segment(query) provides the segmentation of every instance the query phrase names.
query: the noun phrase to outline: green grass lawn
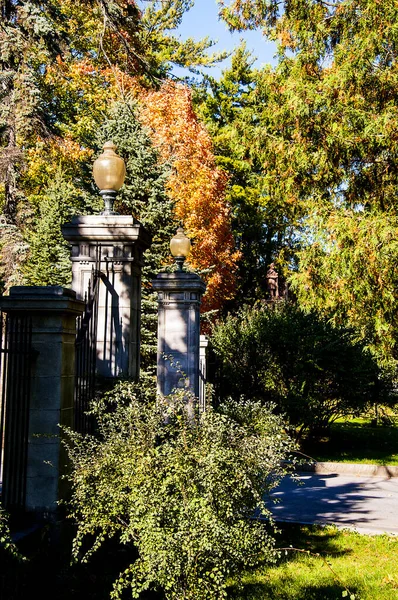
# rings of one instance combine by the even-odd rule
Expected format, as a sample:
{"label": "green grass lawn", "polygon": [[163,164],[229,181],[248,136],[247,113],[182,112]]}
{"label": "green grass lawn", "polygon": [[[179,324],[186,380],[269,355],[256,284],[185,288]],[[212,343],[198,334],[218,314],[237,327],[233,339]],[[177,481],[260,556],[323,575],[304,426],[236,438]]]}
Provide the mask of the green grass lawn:
{"label": "green grass lawn", "polygon": [[[229,600],[340,600],[344,591],[355,595],[355,600],[396,600],[398,596],[398,537],[390,537],[386,535],[368,536],[332,527],[304,526],[284,523],[277,537],[277,547],[282,549],[280,559],[276,565],[262,567],[242,575],[243,588],[231,584],[228,596]],[[86,565],[69,566],[69,543],[55,552],[38,538],[30,540],[29,561],[18,564],[5,553],[0,561],[0,598],[7,600],[24,600],[32,595],[43,600],[108,600],[114,579],[129,561],[126,550],[118,545],[112,545],[100,552]],[[148,593],[141,600],[163,600],[163,594]],[[131,598],[131,594],[125,593],[123,600]]]}
{"label": "green grass lawn", "polygon": [[363,463],[387,465],[398,465],[398,426],[382,426],[372,427],[368,422],[358,419],[333,423],[329,434],[317,442],[305,440],[302,445],[302,451],[319,461],[329,461]]}
{"label": "green grass lawn", "polygon": [[278,539],[278,547],[294,547],[306,550],[312,554],[288,550],[286,555],[283,550],[281,562],[276,566],[260,568],[253,572],[245,574],[243,578],[243,590],[239,591],[237,587],[231,587],[230,596],[236,600],[340,600],[346,591],[355,596],[355,600],[396,600],[398,596],[398,538],[386,536],[367,536],[331,527],[324,528],[313,526],[285,525]]}

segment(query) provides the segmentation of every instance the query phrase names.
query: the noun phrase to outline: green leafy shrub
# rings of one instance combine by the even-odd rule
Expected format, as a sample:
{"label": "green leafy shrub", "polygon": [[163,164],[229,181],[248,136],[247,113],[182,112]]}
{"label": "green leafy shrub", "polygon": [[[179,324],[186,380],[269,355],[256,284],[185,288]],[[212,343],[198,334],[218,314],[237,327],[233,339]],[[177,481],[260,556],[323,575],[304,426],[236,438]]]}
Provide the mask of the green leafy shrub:
{"label": "green leafy shrub", "polygon": [[224,398],[229,396],[236,400],[243,396],[274,402],[298,429],[298,433],[322,431],[335,419],[347,415],[358,414],[378,400],[396,402],[375,362],[361,344],[352,342],[350,330],[334,327],[314,314],[306,314],[293,304],[282,302],[275,305],[256,308],[244,308],[235,316],[229,316],[215,327],[212,338],[212,344],[219,366],[219,375],[216,387],[216,394]]}
{"label": "green leafy shrub", "polygon": [[15,543],[13,542],[9,526],[9,517],[8,513],[7,513],[0,504],[0,549],[4,549],[11,557],[19,561],[24,561],[25,557],[20,553]]}
{"label": "green leafy shrub", "polygon": [[282,422],[269,408],[253,402],[245,402],[198,414],[185,390],[168,398],[148,402],[139,398],[130,384],[124,383],[95,406],[99,427],[98,439],[69,432],[68,450],[72,463],[70,513],[77,523],[78,530],[74,543],[74,556],[84,561],[109,538],[115,538],[132,549],[131,562],[115,583],[111,597],[119,598],[124,588],[131,588],[132,597],[137,599],[144,590],[162,590],[166,598],[176,600],[225,598],[228,576],[238,576],[240,569],[266,561],[275,561],[277,554],[273,538],[274,524],[263,499],[286,472],[281,460],[287,458],[293,444],[284,432]]}

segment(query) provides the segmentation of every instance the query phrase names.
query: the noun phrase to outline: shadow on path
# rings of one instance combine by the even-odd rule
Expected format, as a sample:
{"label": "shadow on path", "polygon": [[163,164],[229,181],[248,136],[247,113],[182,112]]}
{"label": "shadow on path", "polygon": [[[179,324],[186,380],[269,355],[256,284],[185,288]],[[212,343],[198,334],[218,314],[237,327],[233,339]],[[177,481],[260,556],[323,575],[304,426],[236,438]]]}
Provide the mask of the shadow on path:
{"label": "shadow on path", "polygon": [[333,523],[341,527],[349,527],[374,533],[389,533],[398,534],[398,480],[375,477],[350,477],[333,474],[323,475],[316,475],[300,474],[301,485],[289,478],[284,479],[281,484],[271,496],[278,502],[271,507],[276,520],[313,524],[320,523]]}

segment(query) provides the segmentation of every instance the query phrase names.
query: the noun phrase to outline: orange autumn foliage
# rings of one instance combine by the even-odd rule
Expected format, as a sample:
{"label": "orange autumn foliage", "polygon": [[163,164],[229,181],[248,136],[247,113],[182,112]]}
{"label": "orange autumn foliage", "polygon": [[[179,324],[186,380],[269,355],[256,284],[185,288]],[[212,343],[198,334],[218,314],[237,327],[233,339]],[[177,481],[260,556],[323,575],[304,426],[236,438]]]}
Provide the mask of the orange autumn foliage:
{"label": "orange autumn foliage", "polygon": [[82,140],[89,138],[109,106],[124,98],[133,98],[137,100],[142,122],[147,126],[153,142],[160,154],[161,161],[172,164],[172,171],[166,185],[169,196],[174,203],[176,217],[184,223],[185,230],[194,243],[189,261],[194,269],[211,271],[203,276],[207,284],[207,291],[202,305],[204,311],[220,308],[235,295],[237,264],[240,254],[235,247],[231,229],[231,219],[230,208],[226,200],[227,174],[216,166],[211,139],[204,126],[199,123],[192,106],[191,91],[185,86],[167,82],[159,90],[149,90],[142,85],[138,78],[125,73],[117,67],[96,68],[88,59],[67,63],[59,56],[56,66],[48,66],[46,77],[61,98],[64,93],[70,107],[76,103],[76,113],[67,128],[61,125],[63,136],[54,136],[51,141],[41,142],[29,151],[29,175],[34,187],[40,187],[44,175],[48,178],[50,166],[62,165],[67,174],[83,162],[91,162],[93,151],[82,144]]}
{"label": "orange autumn foliage", "polygon": [[187,87],[168,82],[158,90],[143,91],[141,95],[141,120],[149,129],[152,140],[163,161],[171,162],[173,169],[167,183],[168,194],[175,204],[175,213],[178,219],[183,221],[186,232],[193,241],[189,262],[193,268],[200,270],[211,269],[206,278],[207,292],[203,300],[203,311],[218,309],[235,294],[237,263],[241,254],[236,250],[231,230],[231,217],[230,208],[226,200],[227,174],[216,166],[211,139],[203,125],[198,121],[192,106],[191,92]]}

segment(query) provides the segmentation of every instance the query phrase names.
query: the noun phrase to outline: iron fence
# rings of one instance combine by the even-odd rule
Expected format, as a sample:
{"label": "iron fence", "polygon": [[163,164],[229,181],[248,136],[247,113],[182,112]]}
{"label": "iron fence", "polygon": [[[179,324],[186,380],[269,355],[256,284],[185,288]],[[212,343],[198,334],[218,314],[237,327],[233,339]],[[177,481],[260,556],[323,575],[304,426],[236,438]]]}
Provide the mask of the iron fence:
{"label": "iron fence", "polygon": [[4,314],[0,312],[0,371],[1,393],[0,426],[1,457],[0,477],[2,484],[2,504],[8,510],[23,509],[25,504],[29,425],[30,388],[32,359],[34,354],[32,350],[32,321],[30,316],[14,314]]}

